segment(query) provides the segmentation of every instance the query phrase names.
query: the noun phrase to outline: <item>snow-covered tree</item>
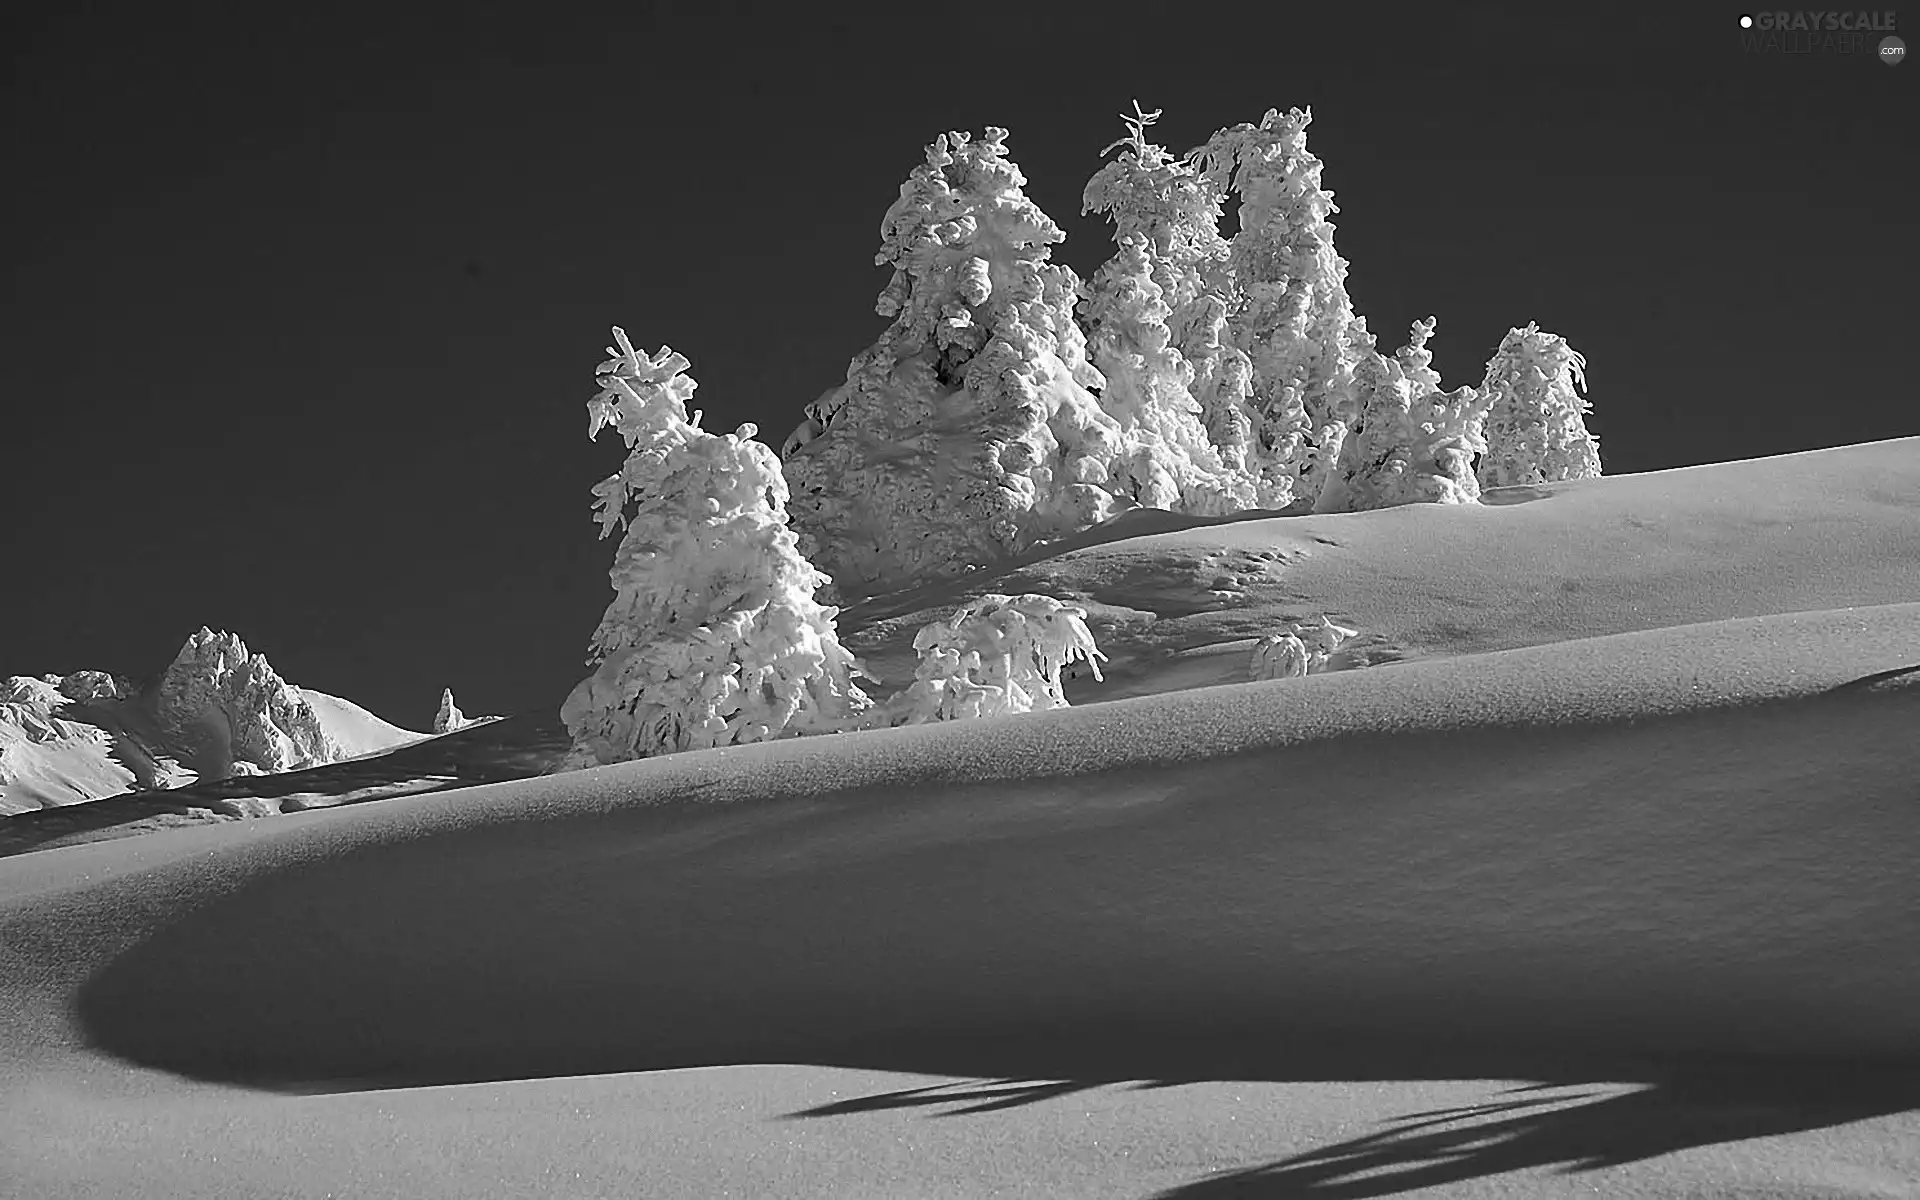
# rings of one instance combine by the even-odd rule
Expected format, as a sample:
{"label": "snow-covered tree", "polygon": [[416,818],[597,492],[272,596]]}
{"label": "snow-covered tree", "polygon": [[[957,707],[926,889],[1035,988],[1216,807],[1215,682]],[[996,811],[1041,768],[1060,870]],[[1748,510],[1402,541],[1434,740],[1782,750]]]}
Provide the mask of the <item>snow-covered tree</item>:
{"label": "snow-covered tree", "polygon": [[[1226,387],[1222,358],[1239,352],[1223,346],[1206,318],[1223,312],[1227,243],[1218,235],[1219,201],[1193,168],[1146,139],[1145,130],[1160,114],[1141,112],[1136,101],[1134,116],[1125,118],[1131,135],[1106,148],[1122,152],[1091,179],[1083,195],[1083,212],[1105,212],[1115,222],[1118,253],[1088,281],[1081,310],[1093,362],[1107,381],[1099,401],[1118,423],[1127,445],[1109,486],[1123,499],[1152,507],[1211,515],[1260,507],[1283,507],[1289,497],[1256,487],[1257,478],[1246,466],[1244,391]],[[1206,388],[1212,413],[1192,393],[1199,373],[1172,333],[1176,317],[1207,369]]]}
{"label": "snow-covered tree", "polygon": [[828,579],[802,556],[787,522],[787,489],[778,460],[749,423],[730,435],[708,433],[684,406],[698,384],[684,373],[690,360],[664,346],[652,357],[639,354],[617,326],[612,357],[597,370],[600,392],[588,403],[590,439],[611,425],[631,450],[621,470],[594,487],[601,538],[626,527],[610,572],[616,594],[592,638],[587,662],[594,672],[575,688],[560,712],[576,746],[568,767],[608,763],[685,750],[840,729],[871,704],[855,682],[859,664],[837,639],[834,609],[815,603],[814,594]]}
{"label": "snow-covered tree", "polygon": [[1367,510],[1421,502],[1468,503],[1477,501],[1480,489],[1473,470],[1473,456],[1486,448],[1479,429],[1487,409],[1487,399],[1469,387],[1443,393],[1426,344],[1436,326],[1432,317],[1414,323],[1410,342],[1390,359],[1378,353],[1362,319],[1354,322],[1353,331],[1358,360],[1354,370],[1355,416],[1341,443],[1335,468],[1316,500],[1315,511],[1323,513]]}
{"label": "snow-covered tree", "polygon": [[1022,713],[1069,706],[1060,677],[1064,664],[1085,660],[1098,680],[1101,655],[1085,622],[1086,610],[1037,593],[1015,596],[988,594],[960,607],[950,619],[930,623],[915,636],[914,648],[922,655],[914,683],[881,706],[876,723],[902,725]]}
{"label": "snow-covered tree", "polygon": [[1026,180],[1005,152],[1006,130],[990,127],[979,141],[959,131],[937,137],[885,216],[877,262],[894,268],[876,310],[894,321],[874,345],[852,360],[845,384],[809,406],[805,423],[785,442],[793,519],[803,552],[833,577],[838,596],[866,596],[1003,560],[1038,543],[1103,521],[1122,508],[1108,488],[1110,466],[1121,453],[1121,432],[1091,393],[1105,382],[1086,358],[1085,336],[1072,319],[1079,281],[1069,268],[1049,262],[1050,246],[1066,236],[1021,190]]}
{"label": "snow-covered tree", "polygon": [[1250,402],[1254,425],[1253,465],[1272,488],[1288,485],[1296,503],[1313,504],[1337,460],[1340,443],[1352,418],[1353,309],[1344,284],[1348,265],[1334,249],[1333,193],[1321,187],[1322,162],[1305,145],[1312,110],[1292,109],[1283,115],[1275,108],[1257,125],[1243,124],[1220,130],[1187,158],[1215,189],[1230,186],[1240,199],[1239,230],[1232,239],[1229,262],[1236,289],[1225,315],[1227,341],[1250,359]]}
{"label": "snow-covered tree", "polygon": [[1584,358],[1559,335],[1546,333],[1533,324],[1510,331],[1488,364],[1482,389],[1489,405],[1484,421],[1485,449],[1477,470],[1479,486],[1489,488],[1599,477],[1602,473],[1597,437],[1588,431],[1583,416],[1592,409],[1585,396]]}

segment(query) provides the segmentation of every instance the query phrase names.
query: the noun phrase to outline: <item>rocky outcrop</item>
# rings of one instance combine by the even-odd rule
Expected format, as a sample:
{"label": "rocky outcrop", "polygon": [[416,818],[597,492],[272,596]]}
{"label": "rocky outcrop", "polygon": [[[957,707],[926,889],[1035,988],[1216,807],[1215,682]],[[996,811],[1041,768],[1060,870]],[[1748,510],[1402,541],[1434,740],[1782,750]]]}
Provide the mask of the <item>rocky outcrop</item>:
{"label": "rocky outcrop", "polygon": [[345,756],[301,691],[280,678],[263,655],[251,653],[238,636],[202,627],[189,638],[160,680],[152,700],[155,721],[167,741],[202,779],[222,778],[239,773],[275,773],[335,761]]}
{"label": "rocky outcrop", "polygon": [[456,705],[450,688],[444,689],[432,728],[433,733],[437,735],[457,730],[471,723]]}

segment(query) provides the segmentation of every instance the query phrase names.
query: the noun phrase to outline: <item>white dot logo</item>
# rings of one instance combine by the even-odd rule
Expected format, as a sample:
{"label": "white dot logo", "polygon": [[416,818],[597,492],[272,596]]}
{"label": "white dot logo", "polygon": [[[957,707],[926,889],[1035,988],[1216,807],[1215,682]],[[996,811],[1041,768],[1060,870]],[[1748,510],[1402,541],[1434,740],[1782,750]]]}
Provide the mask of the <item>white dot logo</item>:
{"label": "white dot logo", "polygon": [[1742,29],[1750,29],[1754,23],[1754,18],[1750,15],[1741,15],[1739,18],[1739,24]]}

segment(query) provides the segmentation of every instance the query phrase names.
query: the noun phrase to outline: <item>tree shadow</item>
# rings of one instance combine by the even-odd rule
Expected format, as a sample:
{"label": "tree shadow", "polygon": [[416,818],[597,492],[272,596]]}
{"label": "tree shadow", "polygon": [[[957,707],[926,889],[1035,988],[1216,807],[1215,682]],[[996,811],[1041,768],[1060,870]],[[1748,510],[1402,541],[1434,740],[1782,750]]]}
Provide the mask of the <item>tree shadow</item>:
{"label": "tree shadow", "polygon": [[842,1116],[900,1109],[955,1105],[935,1116],[950,1117],[1008,1110],[1100,1087],[1099,1082],[1076,1080],[1044,1080],[988,1079],[939,1084],[890,1092],[818,1106],[789,1115],[789,1119]]}
{"label": "tree shadow", "polygon": [[1211,1200],[1215,1198],[1380,1197],[1522,1171],[1546,1169],[1569,1173],[1606,1169],[1702,1146],[1809,1131],[1920,1108],[1920,1069],[1859,1062],[1779,1062],[1748,1059],[1639,1060],[1579,1065],[1516,1062],[1498,1050],[1485,1054],[1478,1065],[1452,1055],[1408,1061],[1383,1073],[1388,1062],[1356,1049],[1344,1069],[1316,1055],[1303,1056],[1288,1070],[1270,1062],[1252,1070],[1216,1062],[1170,1077],[1123,1081],[1099,1070],[1074,1078],[972,1078],[843,1100],[789,1114],[789,1120],[831,1118],[893,1110],[924,1109],[938,1119],[1009,1110],[1107,1086],[1159,1089],[1221,1080],[1290,1082],[1384,1077],[1396,1073],[1418,1079],[1467,1078],[1527,1065],[1549,1081],[1514,1086],[1484,1103],[1415,1112],[1391,1119],[1376,1131],[1259,1166],[1211,1176],[1162,1193],[1159,1200]]}
{"label": "tree shadow", "polygon": [[[1402,1116],[1383,1130],[1256,1167],[1215,1176],[1162,1193],[1160,1200],[1187,1200],[1382,1197],[1525,1170],[1555,1169],[1565,1174],[1616,1167],[1696,1147],[1829,1127],[1920,1107],[1920,1072],[1860,1065],[1812,1067],[1745,1063],[1693,1068],[1666,1074],[1632,1091],[1592,1098],[1591,1093],[1549,1094]],[[1507,1093],[1541,1093],[1541,1084]]]}

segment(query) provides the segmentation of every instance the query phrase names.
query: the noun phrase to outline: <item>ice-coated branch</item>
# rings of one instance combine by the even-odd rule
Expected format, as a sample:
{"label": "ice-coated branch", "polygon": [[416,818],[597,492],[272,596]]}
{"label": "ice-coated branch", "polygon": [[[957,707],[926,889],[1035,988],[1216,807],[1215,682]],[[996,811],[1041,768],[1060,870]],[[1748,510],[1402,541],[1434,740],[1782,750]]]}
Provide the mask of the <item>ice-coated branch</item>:
{"label": "ice-coated branch", "polygon": [[1136,97],[1131,101],[1134,110],[1132,114],[1120,113],[1120,118],[1129,128],[1128,135],[1111,143],[1099,153],[1102,158],[1118,147],[1130,146],[1138,159],[1148,155],[1152,148],[1146,137],[1146,128],[1157,122],[1163,114],[1163,110],[1157,109],[1148,114],[1141,107]]}

